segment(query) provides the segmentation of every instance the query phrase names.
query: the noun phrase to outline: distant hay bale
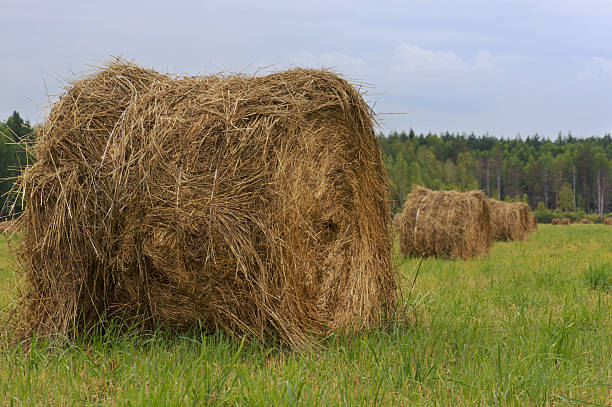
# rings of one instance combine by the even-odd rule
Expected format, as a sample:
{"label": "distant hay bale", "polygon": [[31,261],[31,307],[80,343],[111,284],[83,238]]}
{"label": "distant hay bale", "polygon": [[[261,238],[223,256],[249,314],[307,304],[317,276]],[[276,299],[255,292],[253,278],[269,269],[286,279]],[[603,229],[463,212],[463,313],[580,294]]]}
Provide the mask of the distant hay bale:
{"label": "distant hay bale", "polygon": [[561,224],[561,220],[558,218],[553,218],[551,222],[552,225],[559,225]]}
{"label": "distant hay bale", "polygon": [[581,222],[583,224],[593,224],[593,221],[592,221],[588,219],[582,219]]}
{"label": "distant hay bale", "polygon": [[603,220],[603,224],[607,225],[611,225],[612,227],[612,218],[606,218]]}
{"label": "distant hay bale", "polygon": [[538,230],[538,224],[537,219],[535,215],[530,215],[530,223],[529,232],[532,233],[537,232]]}
{"label": "distant hay bale", "polygon": [[489,199],[491,214],[492,234],[493,238],[497,240],[508,241],[525,240],[532,229],[532,222],[527,203],[517,202],[512,203]]}
{"label": "distant hay bale", "polygon": [[489,206],[485,194],[480,191],[475,191],[463,193],[454,191],[432,191],[422,187],[418,187],[407,197],[402,214],[402,224],[400,230],[400,252],[406,256],[439,256],[462,259],[486,255],[491,243],[491,232]]}
{"label": "distant hay bale", "polygon": [[87,324],[98,321],[101,315],[135,320],[151,326],[169,326],[181,329],[200,326],[240,336],[245,334],[298,346],[311,344],[314,336],[345,328],[367,329],[381,323],[396,303],[396,286],[390,258],[390,210],[386,176],[373,127],[373,113],[356,90],[347,81],[328,71],[296,69],[259,77],[236,75],[201,77],[168,76],[118,60],[94,74],[72,84],[50,112],[35,149],[37,161],[23,176],[21,184],[26,201],[21,252],[27,289],[23,297],[20,329],[21,335],[66,333],[74,323]]}
{"label": "distant hay bale", "polygon": [[563,225],[569,225],[571,224],[571,220],[568,218],[562,218],[560,222],[562,226]]}

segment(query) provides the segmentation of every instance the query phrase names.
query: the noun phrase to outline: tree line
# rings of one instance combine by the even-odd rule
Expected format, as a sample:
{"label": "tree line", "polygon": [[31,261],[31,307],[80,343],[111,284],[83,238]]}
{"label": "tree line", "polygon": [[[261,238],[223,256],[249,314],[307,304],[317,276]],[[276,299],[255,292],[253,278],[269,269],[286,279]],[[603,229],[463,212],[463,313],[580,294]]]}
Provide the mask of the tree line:
{"label": "tree line", "polygon": [[555,140],[546,139],[537,135],[507,139],[484,135],[446,133],[440,134],[416,134],[411,130],[407,132],[394,132],[388,135],[379,134],[378,139],[382,149],[384,162],[390,179],[392,199],[395,211],[399,209],[414,185],[421,185],[433,189],[454,189],[460,191],[481,189],[490,197],[502,200],[524,201],[533,208],[568,211],[581,211],[602,216],[610,210],[612,153],[612,138],[609,133],[600,137],[576,138],[570,133],[566,135],[559,134]]}
{"label": "tree line", "polygon": [[33,134],[34,130],[28,121],[22,119],[18,112],[14,112],[5,122],[0,122],[0,220],[12,214],[19,213],[21,209],[20,201],[9,197],[9,194],[17,177],[28,163],[28,157],[26,145],[30,143],[33,138]]}
{"label": "tree line", "polygon": [[[411,129],[409,132],[393,132],[387,135],[380,133],[378,137],[389,178],[393,209],[397,212],[415,184],[434,189],[454,189],[460,191],[481,189],[490,197],[502,200],[523,201],[529,204],[532,209],[572,211],[581,211],[601,216],[609,212],[612,192],[610,177],[612,173],[612,138],[609,133],[600,137],[576,138],[570,133],[566,135],[559,134],[554,141],[536,135],[523,138],[499,138],[486,134],[480,136],[445,132],[441,134],[417,134]],[[31,158],[27,156],[25,147],[35,139],[35,130],[29,122],[21,118],[18,112],[14,112],[5,122],[0,123],[0,215],[7,216],[11,209],[7,194],[21,170]]]}

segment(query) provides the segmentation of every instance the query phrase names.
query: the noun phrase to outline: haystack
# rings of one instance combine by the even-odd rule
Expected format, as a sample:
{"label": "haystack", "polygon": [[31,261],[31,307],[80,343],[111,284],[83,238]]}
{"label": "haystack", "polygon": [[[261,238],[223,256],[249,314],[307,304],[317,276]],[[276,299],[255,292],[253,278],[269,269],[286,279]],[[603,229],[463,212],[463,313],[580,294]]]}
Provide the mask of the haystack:
{"label": "haystack", "polygon": [[400,252],[406,256],[438,256],[463,259],[476,256],[481,256],[487,253],[491,243],[491,233],[489,208],[486,196],[480,191],[462,193],[454,191],[432,191],[422,187],[417,188],[408,196],[402,214],[402,225],[400,229]]}
{"label": "haystack", "polygon": [[603,224],[607,225],[611,225],[612,227],[612,218],[606,218],[603,220]]}
{"label": "haystack", "polygon": [[559,225],[561,224],[561,220],[558,218],[553,218],[551,222],[552,225]]}
{"label": "haystack", "polygon": [[560,222],[561,225],[569,225],[571,224],[571,220],[568,218],[562,218]]}
{"label": "haystack", "polygon": [[581,222],[583,224],[593,224],[593,221],[592,221],[588,219],[582,219]]}
{"label": "haystack", "polygon": [[530,225],[529,232],[532,233],[537,232],[538,230],[538,223],[535,215],[530,215]]}
{"label": "haystack", "polygon": [[506,241],[525,240],[532,228],[532,221],[527,204],[520,202],[511,203],[490,199],[492,234],[494,239]]}
{"label": "haystack", "polygon": [[312,343],[313,336],[344,328],[365,329],[380,323],[396,302],[396,287],[390,259],[389,197],[381,155],[373,129],[373,114],[360,95],[346,80],[326,71],[297,69],[259,77],[240,76],[180,77],[165,75],[117,60],[95,74],[73,83],[52,109],[35,148],[37,162],[23,176],[21,184],[26,204],[23,216],[23,244],[21,248],[27,288],[23,301],[22,335],[66,333],[74,323],[85,324],[120,316],[151,325],[171,326],[180,329],[199,326],[236,335],[245,334],[298,346]]}

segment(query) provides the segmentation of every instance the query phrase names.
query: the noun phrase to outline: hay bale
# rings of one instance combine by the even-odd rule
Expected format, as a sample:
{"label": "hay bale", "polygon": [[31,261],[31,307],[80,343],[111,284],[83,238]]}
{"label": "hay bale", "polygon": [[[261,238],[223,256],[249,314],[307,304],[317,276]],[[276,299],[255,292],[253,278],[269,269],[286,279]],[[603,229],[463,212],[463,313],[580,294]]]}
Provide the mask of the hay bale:
{"label": "hay bale", "polygon": [[400,230],[400,252],[406,256],[438,256],[463,259],[487,254],[491,243],[491,233],[489,207],[485,194],[480,191],[475,191],[463,193],[454,191],[432,191],[422,187],[418,187],[407,197],[402,214],[402,224]]}
{"label": "hay bale", "polygon": [[561,220],[558,218],[553,218],[551,222],[552,225],[559,225],[561,224]]}
{"label": "hay bale", "polygon": [[236,76],[172,77],[117,60],[95,74],[73,83],[50,112],[35,149],[37,161],[23,176],[21,184],[26,201],[21,252],[28,289],[23,300],[22,335],[66,333],[74,323],[87,324],[98,321],[101,315],[134,319],[144,324],[187,328],[199,325],[212,330],[222,329],[233,335],[252,334],[263,340],[278,338],[285,343],[298,346],[311,344],[313,336],[344,328],[365,329],[380,323],[396,302],[396,286],[390,258],[389,197],[381,155],[373,129],[373,113],[350,83],[327,71],[297,69],[259,77]]}
{"label": "hay bale", "polygon": [[491,215],[492,233],[493,238],[497,240],[508,241],[523,240],[527,239],[528,235],[532,229],[532,222],[530,212],[527,204],[520,202],[515,202],[511,203],[498,201],[499,200],[489,199]]}
{"label": "hay bale", "polygon": [[530,215],[530,225],[529,232],[532,233],[537,232],[538,230],[538,223],[535,215]]}
{"label": "hay bale", "polygon": [[593,221],[592,221],[588,219],[582,219],[581,222],[583,224],[593,224]]}
{"label": "hay bale", "polygon": [[560,222],[561,225],[569,225],[571,224],[571,220],[568,218],[562,218]]}
{"label": "hay bale", "polygon": [[603,224],[607,225],[611,225],[612,227],[612,218],[606,218],[603,220]]}

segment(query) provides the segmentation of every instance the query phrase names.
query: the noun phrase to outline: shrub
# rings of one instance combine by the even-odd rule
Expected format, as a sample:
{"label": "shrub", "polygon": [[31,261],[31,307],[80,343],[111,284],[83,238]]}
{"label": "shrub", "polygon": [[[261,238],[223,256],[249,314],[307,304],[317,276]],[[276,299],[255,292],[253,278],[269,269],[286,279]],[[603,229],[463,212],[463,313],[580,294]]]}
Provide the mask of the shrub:
{"label": "shrub", "polygon": [[540,202],[535,212],[535,216],[538,223],[547,223],[545,224],[551,223],[554,218],[555,218],[555,214],[551,211],[545,208],[543,202]]}
{"label": "shrub", "polygon": [[581,219],[581,215],[580,217],[576,212],[564,212],[563,215],[564,218],[567,218],[573,223]]}

